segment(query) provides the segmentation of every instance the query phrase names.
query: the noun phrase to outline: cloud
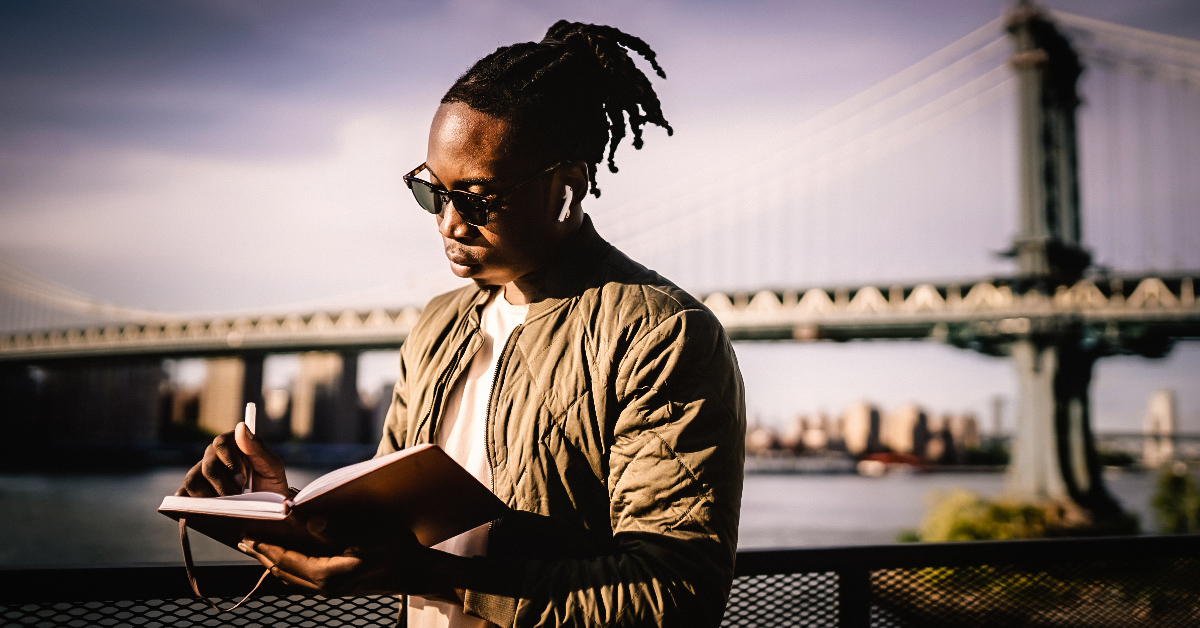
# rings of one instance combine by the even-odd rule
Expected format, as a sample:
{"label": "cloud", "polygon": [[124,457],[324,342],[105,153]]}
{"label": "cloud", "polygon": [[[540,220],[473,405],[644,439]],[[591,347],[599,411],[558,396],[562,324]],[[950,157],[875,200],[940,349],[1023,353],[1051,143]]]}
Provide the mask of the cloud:
{"label": "cloud", "polygon": [[[169,309],[245,308],[359,290],[395,281],[397,274],[416,275],[445,273],[439,242],[429,216],[417,210],[399,176],[423,157],[425,125],[383,116],[354,119],[339,129],[336,150],[321,155],[269,161],[182,155],[130,149],[99,154],[82,154],[63,169],[70,175],[77,169],[114,175],[125,183],[106,190],[64,188],[25,199],[21,213],[8,217],[0,238],[0,249],[53,266],[112,301]],[[413,302],[430,295],[408,296]]]}
{"label": "cloud", "polygon": [[[390,180],[392,201],[404,203],[397,175],[421,160],[424,128],[441,93],[457,74],[498,44],[535,39],[558,17],[617,25],[646,39],[658,52],[670,80],[654,82],[677,133],[672,139],[651,129],[644,152],[620,149],[621,175],[601,174],[602,200],[588,203],[601,225],[653,191],[688,185],[689,177],[733,150],[753,151],[804,119],[888,76],[1002,13],[1007,3],[875,2],[536,2],[177,2],[16,2],[0,3],[0,224],[8,235],[4,251],[55,279],[111,299],[192,307],[211,295],[213,307],[306,298],[381,277],[356,258],[375,257],[396,277],[427,264],[416,256],[399,257],[376,229],[360,235],[338,216],[384,215],[380,181]],[[943,212],[929,219],[971,235],[940,246],[936,255],[902,246],[910,208],[872,220],[842,211],[842,225],[862,224],[851,248],[833,246],[821,226],[833,218],[813,216],[792,226],[810,240],[790,242],[827,267],[843,255],[843,275],[807,271],[791,281],[862,280],[883,267],[895,275],[947,275],[939,259],[967,259],[975,272],[995,268],[993,237],[1006,238],[1009,218],[972,227],[969,212]],[[308,226],[327,237],[315,264],[283,263],[298,253],[290,244]],[[374,149],[353,132],[374,119]],[[1095,11],[1128,14],[1116,1],[1094,5]],[[257,223],[277,225],[270,235],[247,227]],[[1170,2],[1153,4],[1154,15],[1171,13]],[[182,282],[193,287],[185,300],[174,286]],[[943,189],[926,182],[924,195],[938,195]],[[263,260],[228,253],[257,250]],[[306,218],[320,206],[329,218]],[[406,223],[378,223],[404,231]],[[864,179],[862,190],[881,188]]]}

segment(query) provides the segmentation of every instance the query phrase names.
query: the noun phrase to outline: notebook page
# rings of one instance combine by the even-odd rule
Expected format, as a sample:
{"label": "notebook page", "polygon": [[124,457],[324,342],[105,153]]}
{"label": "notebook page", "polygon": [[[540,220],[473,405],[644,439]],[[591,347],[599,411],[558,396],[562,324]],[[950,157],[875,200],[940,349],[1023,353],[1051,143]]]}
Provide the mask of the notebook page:
{"label": "notebook page", "polygon": [[284,497],[276,493],[264,492],[251,493],[212,498],[177,496],[166,496],[158,509],[162,510],[185,511],[191,512],[236,514],[241,513],[282,513]]}
{"label": "notebook page", "polygon": [[296,495],[294,502],[298,504],[308,499],[321,494],[348,481],[381,467],[385,466],[395,460],[428,448],[434,445],[423,444],[338,469],[317,478]]}

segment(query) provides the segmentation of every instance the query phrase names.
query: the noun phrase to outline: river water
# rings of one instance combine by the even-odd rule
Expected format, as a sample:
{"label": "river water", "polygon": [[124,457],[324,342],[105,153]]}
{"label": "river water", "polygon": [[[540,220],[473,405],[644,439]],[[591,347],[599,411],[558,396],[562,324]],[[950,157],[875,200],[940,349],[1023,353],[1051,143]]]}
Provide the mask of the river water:
{"label": "river water", "polygon": [[[0,566],[65,565],[181,561],[176,523],[154,511],[164,496],[177,490],[185,470],[172,468],[132,474],[80,475],[0,474]],[[746,477],[739,547],[748,548],[878,544],[894,542],[900,530],[918,527],[931,494],[960,487],[985,495],[998,495],[1003,487],[1003,475],[978,473],[933,473],[929,474],[894,474],[873,478],[851,475],[750,475]],[[1149,507],[1155,476],[1147,473],[1109,474],[1108,486],[1126,508],[1140,515],[1144,529],[1154,529]],[[248,560],[243,555],[197,534],[192,536],[196,560]],[[288,474],[292,485],[303,486],[320,473],[293,468]]]}

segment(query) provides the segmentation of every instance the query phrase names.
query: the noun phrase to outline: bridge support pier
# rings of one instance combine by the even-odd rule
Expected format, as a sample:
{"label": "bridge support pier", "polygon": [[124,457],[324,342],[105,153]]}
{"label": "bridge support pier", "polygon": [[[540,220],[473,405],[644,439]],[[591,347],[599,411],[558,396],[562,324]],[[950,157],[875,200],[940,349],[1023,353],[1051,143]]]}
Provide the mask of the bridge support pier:
{"label": "bridge support pier", "polygon": [[331,444],[361,443],[364,435],[363,414],[361,409],[357,387],[357,367],[360,354],[354,350],[339,353],[312,352],[301,355],[301,371],[294,385],[292,400],[291,430],[294,437],[311,442]]}
{"label": "bridge support pier", "polygon": [[265,413],[263,395],[265,353],[250,353],[242,356],[243,368],[242,387],[241,392],[243,409],[247,403],[255,403],[260,417]]}
{"label": "bridge support pier", "polygon": [[1007,480],[1007,491],[1014,497],[1026,500],[1053,500],[1074,502],[1089,512],[1097,522],[1110,520],[1121,516],[1121,508],[1105,488],[1090,426],[1089,388],[1096,355],[1081,348],[1078,342],[1058,340],[1048,344],[1025,338],[1012,346],[1012,359],[1017,371],[1019,386],[1017,422]]}
{"label": "bridge support pier", "polygon": [[348,351],[337,354],[336,358],[340,365],[340,371],[323,386],[318,396],[318,407],[319,420],[315,421],[313,427],[312,438],[315,442],[332,443],[362,443],[362,419],[357,385],[359,353]]}
{"label": "bridge support pier", "polygon": [[[1083,68],[1069,42],[1046,15],[1030,1],[1020,0],[1009,14],[1007,27],[1017,49],[1011,60],[1018,79],[1018,116],[1020,156],[1020,229],[1011,252],[1018,264],[1018,287],[1048,295],[1079,280],[1092,261],[1082,244],[1078,184],[1078,145],[1076,133],[1077,83]],[[1089,390],[1094,362],[1100,355],[1096,349],[1086,349],[1080,329],[1068,323],[1037,330],[1008,344],[1019,380],[1017,423],[1008,478],[1008,492],[1024,500],[1050,499],[1077,504],[1091,516],[1093,531],[1126,532],[1129,520],[1104,486],[1090,428]]]}

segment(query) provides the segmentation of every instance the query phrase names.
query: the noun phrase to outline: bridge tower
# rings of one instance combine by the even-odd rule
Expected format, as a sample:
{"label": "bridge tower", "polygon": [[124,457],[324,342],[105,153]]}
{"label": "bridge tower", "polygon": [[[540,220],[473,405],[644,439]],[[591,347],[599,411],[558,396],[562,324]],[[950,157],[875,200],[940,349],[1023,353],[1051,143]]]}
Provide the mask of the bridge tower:
{"label": "bridge tower", "polygon": [[[1019,288],[1052,297],[1059,286],[1069,286],[1080,279],[1092,260],[1081,243],[1076,125],[1076,110],[1079,103],[1076,85],[1083,68],[1075,51],[1049,18],[1030,1],[1021,0],[1008,16],[1007,28],[1016,46],[1011,61],[1018,79],[1019,183],[1019,231],[1009,254],[1017,259]],[[1017,420],[1008,479],[1008,492],[1019,498],[1071,500],[1088,510],[1099,520],[1112,520],[1122,512],[1103,484],[1090,426],[1089,390],[1094,362],[1106,351],[1095,343],[1081,324],[1059,319],[1037,322],[1026,334],[1009,345],[1019,382]]]}

